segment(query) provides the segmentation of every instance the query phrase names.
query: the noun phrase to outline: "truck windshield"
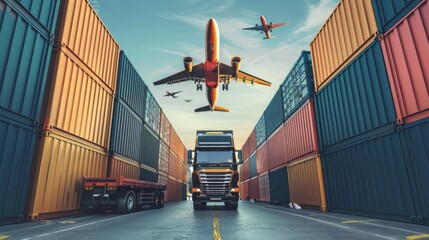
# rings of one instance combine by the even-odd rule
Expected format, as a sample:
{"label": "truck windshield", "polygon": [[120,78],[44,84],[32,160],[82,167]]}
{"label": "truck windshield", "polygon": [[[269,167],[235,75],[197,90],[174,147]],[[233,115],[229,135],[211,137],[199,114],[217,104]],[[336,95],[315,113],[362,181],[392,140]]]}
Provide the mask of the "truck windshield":
{"label": "truck windshield", "polygon": [[229,163],[229,164],[233,163],[233,151],[231,150],[197,150],[196,153],[196,163]]}

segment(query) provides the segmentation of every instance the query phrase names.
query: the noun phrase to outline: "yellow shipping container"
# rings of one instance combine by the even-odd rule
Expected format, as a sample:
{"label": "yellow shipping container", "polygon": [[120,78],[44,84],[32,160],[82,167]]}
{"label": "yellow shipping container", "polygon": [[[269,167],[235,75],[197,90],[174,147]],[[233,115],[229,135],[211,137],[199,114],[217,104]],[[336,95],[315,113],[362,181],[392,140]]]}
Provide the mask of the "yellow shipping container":
{"label": "yellow shipping container", "polygon": [[28,202],[28,213],[29,219],[35,221],[55,217],[70,215],[76,213],[80,206],[80,198],[82,191],[82,176],[101,177],[106,177],[107,167],[107,154],[104,149],[98,146],[82,140],[64,132],[55,131],[45,131],[37,140],[32,172],[30,183],[30,190]]}
{"label": "yellow shipping container", "polygon": [[67,132],[99,145],[108,149],[110,139],[112,115],[113,111],[114,93],[112,88],[105,84],[102,80],[92,73],[90,69],[75,56],[73,52],[64,47],[58,47],[54,50],[51,62],[50,77],[48,81],[41,117],[44,130],[49,130],[56,128]]}
{"label": "yellow shipping container", "polygon": [[327,210],[321,165],[320,157],[321,156],[318,155],[298,161],[288,166],[288,180],[289,184],[290,202],[297,203],[305,207],[316,208],[325,211]]}
{"label": "yellow shipping container", "polygon": [[110,157],[109,158],[109,164],[108,177],[118,177],[123,176],[127,178],[136,179],[140,179],[140,163],[136,161],[127,158],[116,153],[115,153]]}
{"label": "yellow shipping container", "polygon": [[342,0],[313,40],[310,45],[313,68],[314,75],[315,89],[317,92],[326,84],[344,67],[372,42],[377,37],[377,28],[372,4],[370,0]]}
{"label": "yellow shipping container", "polygon": [[64,45],[73,52],[101,79],[115,92],[119,53],[119,46],[94,10],[91,6],[88,0],[62,0],[59,12],[55,39],[59,41],[60,45]]}

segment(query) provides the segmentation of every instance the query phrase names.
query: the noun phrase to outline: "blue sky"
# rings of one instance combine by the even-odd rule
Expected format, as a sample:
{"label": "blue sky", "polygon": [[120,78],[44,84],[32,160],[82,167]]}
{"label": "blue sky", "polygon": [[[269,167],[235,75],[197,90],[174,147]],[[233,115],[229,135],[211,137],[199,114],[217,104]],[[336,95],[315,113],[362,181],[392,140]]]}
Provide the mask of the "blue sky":
{"label": "blue sky", "polygon": [[[195,134],[196,130],[205,129],[233,129],[238,149],[244,143],[302,50],[309,50],[309,44],[340,0],[219,0],[213,1],[199,0],[89,0],[113,36],[146,83],[187,148],[194,148]],[[205,25],[211,16],[218,22],[220,33],[220,61],[229,64],[232,56],[240,56],[242,60],[241,70],[271,82],[273,87],[254,86],[233,82],[229,86],[229,91],[220,91],[218,105],[230,108],[230,113],[216,112],[195,113],[193,109],[208,105],[204,90],[197,92],[194,84],[190,82],[155,87],[152,82],[183,70],[183,57],[188,56],[193,57],[195,65],[204,61]],[[264,15],[268,22],[278,23],[288,21],[288,25],[273,30],[272,34],[273,38],[269,40],[262,40],[263,36],[257,32],[240,30],[244,27],[250,27],[260,23],[259,15]],[[164,91],[182,91],[177,99],[163,97]],[[183,99],[193,99],[192,103],[185,103]]]}

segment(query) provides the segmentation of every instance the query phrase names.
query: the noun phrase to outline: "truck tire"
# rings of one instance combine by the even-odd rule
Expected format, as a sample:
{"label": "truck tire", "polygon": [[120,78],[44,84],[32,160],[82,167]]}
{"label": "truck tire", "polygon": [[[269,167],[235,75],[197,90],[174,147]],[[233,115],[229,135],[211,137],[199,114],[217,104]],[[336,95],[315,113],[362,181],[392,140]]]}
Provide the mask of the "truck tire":
{"label": "truck tire", "polygon": [[230,210],[237,210],[238,207],[238,203],[235,204],[231,203],[229,207]]}
{"label": "truck tire", "polygon": [[158,208],[163,208],[164,206],[164,193],[162,192],[159,193],[158,204]]}
{"label": "truck tire", "polygon": [[129,213],[133,211],[136,205],[136,197],[134,192],[132,191],[125,191],[120,194],[117,204],[117,212],[120,213],[124,214]]}
{"label": "truck tire", "polygon": [[159,208],[159,201],[160,195],[159,191],[155,191],[154,194],[154,196],[152,202],[150,206],[151,209],[154,209]]}

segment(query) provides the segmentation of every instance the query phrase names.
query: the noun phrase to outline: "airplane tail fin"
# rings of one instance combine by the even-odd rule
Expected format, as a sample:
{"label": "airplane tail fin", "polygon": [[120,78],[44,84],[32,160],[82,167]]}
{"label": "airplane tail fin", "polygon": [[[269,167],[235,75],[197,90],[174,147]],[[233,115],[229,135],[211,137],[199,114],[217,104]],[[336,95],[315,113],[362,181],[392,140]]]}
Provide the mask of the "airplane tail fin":
{"label": "airplane tail fin", "polygon": [[229,112],[229,110],[230,109],[226,108],[219,106],[215,105],[212,110],[210,107],[210,105],[206,105],[208,106],[205,106],[195,109],[195,112],[201,112],[210,111],[214,111]]}

